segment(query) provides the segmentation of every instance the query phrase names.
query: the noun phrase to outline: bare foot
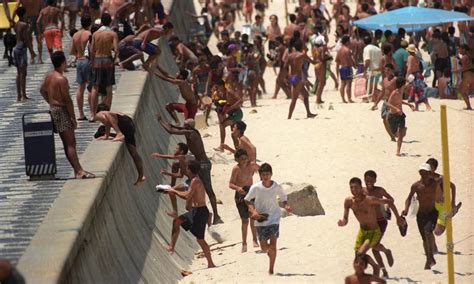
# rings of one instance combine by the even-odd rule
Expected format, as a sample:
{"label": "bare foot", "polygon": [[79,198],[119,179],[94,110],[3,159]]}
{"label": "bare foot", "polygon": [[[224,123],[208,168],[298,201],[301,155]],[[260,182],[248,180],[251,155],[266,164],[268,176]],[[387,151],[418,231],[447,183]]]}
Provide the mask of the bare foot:
{"label": "bare foot", "polygon": [[142,186],[146,180],[146,177],[144,176],[140,177],[138,177],[137,181],[133,184],[136,186]]}
{"label": "bare foot", "polygon": [[396,142],[396,141],[395,137],[391,137],[391,141]]}
{"label": "bare foot", "polygon": [[224,152],[224,150],[222,146],[220,146],[215,148],[214,149],[214,150],[220,152]]}
{"label": "bare foot", "polygon": [[388,279],[389,277],[389,275],[387,271],[383,266],[381,269],[383,277],[383,278]]}
{"label": "bare foot", "polygon": [[343,103],[347,103],[347,101],[345,100],[343,100]]}
{"label": "bare foot", "polygon": [[272,269],[271,268],[268,272],[269,275],[273,275],[274,274],[274,270]]}
{"label": "bare foot", "polygon": [[347,100],[350,102],[348,103],[353,103],[355,102],[351,99]]}
{"label": "bare foot", "polygon": [[39,57],[38,60],[38,64],[43,64],[44,63],[41,57]]}
{"label": "bare foot", "polygon": [[389,266],[392,267],[394,263],[394,259],[392,253],[390,249],[388,249],[386,255],[388,262]]}
{"label": "bare foot", "polygon": [[243,244],[241,249],[241,253],[243,253],[247,252],[247,244]]}
{"label": "bare foot", "polygon": [[313,118],[317,116],[319,114],[315,114],[309,113],[308,115],[307,113],[307,118]]}
{"label": "bare foot", "polygon": [[436,266],[436,262],[433,258],[432,260],[428,260],[426,261],[424,269],[427,270],[431,270],[431,269],[435,264]]}
{"label": "bare foot", "polygon": [[272,99],[277,99],[277,96],[272,96]]}
{"label": "bare foot", "polygon": [[258,248],[259,246],[259,244],[257,240],[253,240],[253,246],[254,248]]}
{"label": "bare foot", "polygon": [[217,266],[213,263],[212,263],[208,265],[208,268],[214,268]]}
{"label": "bare foot", "polygon": [[397,153],[396,156],[400,157],[403,156],[399,153]]}
{"label": "bare foot", "polygon": [[169,246],[166,246],[166,250],[167,250],[169,254],[173,254],[174,252],[174,248],[170,246],[172,245],[167,245]]}
{"label": "bare foot", "polygon": [[179,217],[177,213],[178,212],[172,211],[166,211],[166,214],[171,217],[173,218],[177,218]]}
{"label": "bare foot", "polygon": [[95,175],[89,172],[85,171],[80,171],[82,172],[77,173],[75,177],[77,179],[91,179],[96,177]]}
{"label": "bare foot", "polygon": [[219,217],[221,216],[215,215],[213,223],[213,225],[224,223],[222,219]]}
{"label": "bare foot", "polygon": [[192,272],[183,270],[180,271],[180,272],[183,277],[184,277],[188,276],[192,274]]}
{"label": "bare foot", "polygon": [[125,138],[123,134],[117,134],[117,136],[113,139],[111,140],[114,142],[123,141]]}
{"label": "bare foot", "polygon": [[453,208],[452,213],[453,218],[458,212],[462,205],[462,202],[460,202]]}

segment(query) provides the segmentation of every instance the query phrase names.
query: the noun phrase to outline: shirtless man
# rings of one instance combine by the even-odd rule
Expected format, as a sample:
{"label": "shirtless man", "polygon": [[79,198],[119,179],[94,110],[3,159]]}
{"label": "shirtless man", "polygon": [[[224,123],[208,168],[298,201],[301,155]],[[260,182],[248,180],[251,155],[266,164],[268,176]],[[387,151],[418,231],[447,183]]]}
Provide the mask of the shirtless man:
{"label": "shirtless man", "polygon": [[[17,0],[15,11],[17,11],[19,6],[23,6],[26,10],[26,16],[28,20],[30,26],[29,35],[32,42],[32,34],[34,33],[37,42],[38,56],[38,63],[43,64],[42,57],[42,37],[40,36],[39,23],[38,18],[41,10],[43,6],[43,1],[33,0]],[[30,63],[35,63],[34,59],[36,55],[31,50],[30,53],[32,53]],[[14,12],[14,15],[18,13]]]}
{"label": "shirtless man", "polygon": [[374,275],[366,274],[365,272],[365,268],[366,270],[368,264],[368,260],[367,255],[357,255],[354,260],[353,265],[355,272],[354,274],[350,275],[345,278],[345,284],[370,284],[375,282],[376,283],[386,283],[386,281]]}
{"label": "shirtless man", "polygon": [[[117,34],[110,29],[111,17],[108,13],[103,13],[101,17],[101,22],[103,27],[93,34],[91,48],[91,63],[94,75],[92,79],[93,85],[91,97],[90,111],[91,115],[91,122],[95,116],[98,100],[98,93],[99,87],[106,87],[106,96],[102,101],[111,109],[112,101],[112,87],[115,83],[115,70],[114,65],[119,63],[118,37]],[[114,50],[114,57],[112,57],[112,50]]]}
{"label": "shirtless man", "polygon": [[[75,56],[77,60],[76,65],[76,80],[78,87],[76,94],[77,105],[79,112],[79,116],[78,120],[88,120],[85,116],[83,108],[84,102],[84,93],[87,85],[90,79],[91,67],[90,63],[89,58],[84,55],[89,38],[91,34],[90,30],[91,24],[91,18],[87,15],[81,17],[81,24],[82,28],[77,32],[73,35],[70,54]],[[91,103],[91,98],[89,95],[89,106]]]}
{"label": "shirtless man", "polygon": [[67,79],[63,74],[63,73],[66,68],[66,59],[64,53],[61,51],[57,51],[52,54],[51,59],[55,70],[47,75],[41,87],[40,92],[43,97],[50,106],[51,115],[53,120],[54,128],[58,132],[63,143],[66,156],[74,170],[75,179],[95,178],[96,176],[84,170],[80,164],[76,149],[76,142],[74,130],[77,128],[77,123],[75,117],[73,104],[69,94],[69,85]]}
{"label": "shirtless man", "polygon": [[[377,210],[382,206],[386,204],[393,204],[393,200],[387,199],[382,199],[371,196],[367,196],[362,187],[362,182],[359,178],[355,177],[349,181],[352,196],[346,198],[344,204],[344,211],[343,218],[338,221],[338,226],[342,227],[348,224],[349,212],[350,208],[361,225],[356,240],[355,247],[356,255],[364,255],[371,249],[381,250],[380,240],[382,236],[381,230],[377,221]],[[374,275],[378,276],[380,267],[375,263],[371,257],[367,255],[368,260],[374,270]]]}
{"label": "shirtless man", "polygon": [[168,191],[177,195],[177,196],[186,200],[189,207],[189,212],[183,215],[179,216],[175,214],[172,215],[176,223],[180,224],[185,230],[188,230],[195,236],[198,243],[203,251],[208,263],[208,268],[212,268],[215,267],[211,257],[210,249],[204,238],[206,225],[208,221],[209,211],[206,205],[206,197],[205,182],[200,179],[199,174],[201,170],[201,163],[195,160],[191,160],[188,165],[188,174],[191,181],[188,190],[184,192],[171,189]]}
{"label": "shirtless man", "polygon": [[232,127],[232,137],[236,137],[238,140],[238,147],[235,149],[230,148],[228,145],[222,145],[223,148],[228,150],[234,153],[239,149],[242,149],[246,151],[248,157],[250,162],[256,162],[256,148],[251,142],[248,137],[247,138],[244,134],[247,126],[244,121],[240,121],[235,123]]}
{"label": "shirtless man", "polygon": [[[381,231],[381,235],[379,243],[377,247],[372,250],[376,261],[382,271],[384,277],[387,278],[389,277],[388,273],[384,265],[382,257],[380,253],[381,251],[386,255],[390,268],[393,264],[394,260],[391,251],[381,244],[381,240],[383,237],[385,232],[391,215],[389,209],[384,206],[380,206],[376,211],[377,222]],[[394,201],[393,197],[383,188],[375,185],[377,177],[377,175],[374,171],[370,170],[365,172],[364,176],[364,180],[366,187],[365,189],[367,196],[372,196],[380,199],[384,198],[392,201],[392,204],[389,205],[390,210],[394,212],[397,222],[400,226],[404,226],[404,220],[400,216],[397,209],[393,203]]]}
{"label": "shirtless man", "polygon": [[295,31],[297,31],[301,32],[301,30],[300,26],[296,24],[296,15],[292,14],[289,15],[290,24],[287,25],[284,29],[283,35],[286,37],[292,38]]}
{"label": "shirtless man", "polygon": [[432,171],[431,172],[434,178],[438,181],[440,186],[438,187],[436,192],[435,207],[438,212],[438,216],[436,226],[434,232],[435,235],[438,236],[442,235],[444,233],[446,226],[446,219],[448,216],[452,218],[456,215],[462,205],[462,201],[456,204],[456,187],[454,183],[450,182],[451,196],[451,203],[452,213],[445,213],[444,207],[444,203],[443,178],[444,177],[439,174],[435,172],[438,166],[438,162],[435,158],[430,158],[425,162],[430,165]]}
{"label": "shirtless man", "polygon": [[474,66],[472,63],[472,59],[470,55],[471,48],[466,44],[462,44],[459,49],[459,54],[462,55],[460,62],[462,67],[461,70],[452,70],[455,72],[461,71],[462,75],[462,80],[460,88],[461,94],[466,104],[466,110],[472,110],[471,103],[470,105],[469,95],[474,92]]}
{"label": "shirtless man", "polygon": [[[47,6],[40,11],[37,21],[40,27],[42,36],[45,40],[50,56],[51,56],[54,50],[62,50],[62,37],[64,29],[64,19],[63,14],[60,9],[56,5],[56,0],[47,0]],[[58,23],[61,22],[61,24]]]}
{"label": "shirtless man", "polygon": [[184,114],[185,119],[194,119],[198,109],[198,101],[197,97],[195,93],[192,89],[192,85],[187,79],[189,75],[189,71],[184,69],[180,70],[175,78],[171,76],[164,70],[158,65],[156,66],[159,72],[155,72],[155,75],[162,79],[175,85],[179,88],[181,96],[182,96],[186,103],[170,103],[166,105],[166,109],[176,123],[179,123],[179,120],[175,112],[175,111],[180,112]]}
{"label": "shirtless man", "polygon": [[13,60],[14,64],[17,68],[17,76],[16,80],[17,92],[17,101],[24,101],[29,99],[26,94],[26,81],[28,60],[27,55],[27,49],[29,49],[34,55],[31,39],[29,35],[29,27],[26,21],[26,9],[23,7],[19,7],[16,12],[20,20],[15,24],[14,28],[16,35],[16,45],[13,51]]}
{"label": "shirtless man", "polygon": [[277,56],[275,61],[280,63],[280,68],[277,75],[275,86],[275,91],[273,96],[272,99],[276,99],[279,91],[281,89],[283,90],[285,94],[287,99],[291,99],[291,91],[287,81],[288,75],[288,65],[286,64],[288,57],[289,54],[288,49],[285,44],[284,45],[283,42],[276,48],[276,56]]}
{"label": "shirtless man", "polygon": [[396,82],[397,78],[394,74],[394,66],[389,63],[384,66],[384,70],[385,76],[382,82],[382,92],[378,94],[375,102],[371,109],[372,110],[376,110],[379,102],[383,99],[383,104],[381,110],[381,116],[386,131],[390,137],[392,141],[396,141],[395,137],[390,128],[388,121],[389,107],[388,109],[387,101],[391,94],[396,88]]}
{"label": "shirtless man", "polygon": [[340,92],[343,103],[347,103],[343,94],[346,93],[348,98],[349,103],[353,103],[351,96],[351,86],[353,77],[353,73],[352,68],[356,65],[352,57],[350,49],[349,50],[350,38],[347,36],[343,36],[341,40],[342,47],[337,51],[335,60],[336,64],[336,70],[338,70],[338,79],[340,75],[341,83],[340,88]]}
{"label": "shirtless man", "polygon": [[315,114],[311,114],[309,106],[309,100],[307,92],[302,92],[302,88],[304,87],[304,82],[306,79],[303,73],[303,66],[305,61],[314,62],[307,54],[307,50],[302,41],[298,39],[293,45],[295,50],[289,54],[287,61],[284,68],[290,68],[288,73],[291,92],[291,102],[289,108],[288,119],[291,119],[296,103],[298,99],[299,95],[303,93],[304,97],[304,103],[306,110],[307,118],[312,118],[318,116]]}
{"label": "shirtless man", "polygon": [[149,56],[144,65],[144,69],[148,69],[155,59],[160,55],[161,51],[159,47],[150,42],[161,37],[170,35],[173,31],[173,27],[172,23],[168,22],[163,25],[162,28],[153,28],[147,29],[137,35],[132,43],[134,47],[148,54]]}
{"label": "shirtless man", "polygon": [[211,173],[212,165],[206,154],[203,142],[201,135],[197,129],[195,129],[195,123],[193,119],[188,119],[184,121],[183,127],[180,127],[172,125],[162,119],[161,115],[157,114],[157,119],[164,129],[171,134],[184,136],[190,151],[195,156],[196,160],[200,162],[201,166],[199,173],[200,178],[203,183],[212,207],[214,218],[213,224],[223,223],[218,213],[216,197],[212,187]]}
{"label": "shirtless man", "polygon": [[426,257],[425,270],[430,270],[436,263],[434,258],[434,254],[437,250],[433,231],[437,222],[438,212],[435,207],[436,190],[439,186],[439,182],[436,181],[432,173],[432,168],[428,163],[420,165],[419,172],[421,179],[413,184],[409,194],[405,202],[405,208],[400,215],[407,216],[412,198],[416,193],[419,205],[417,216],[416,218],[419,231],[423,241],[423,245]]}
{"label": "shirtless man", "polygon": [[433,31],[431,43],[432,47],[431,57],[434,62],[435,74],[432,87],[436,87],[436,83],[438,79],[442,76],[444,70],[450,67],[450,63],[449,52],[447,44],[441,39],[441,32],[438,28]]}
{"label": "shirtless man", "polygon": [[390,126],[391,132],[393,135],[397,137],[397,148],[396,155],[401,156],[400,152],[402,143],[407,130],[406,125],[405,118],[406,116],[403,112],[402,105],[404,104],[409,106],[414,111],[415,107],[409,103],[403,101],[403,93],[405,85],[405,79],[401,77],[397,78],[395,83],[396,89],[391,93],[389,98],[387,104],[389,108],[388,115],[387,119]]}
{"label": "shirtless man", "polygon": [[[249,222],[249,211],[244,199],[253,183],[253,176],[256,170],[258,170],[258,165],[249,159],[249,157],[244,149],[238,149],[234,155],[235,159],[238,164],[234,166],[229,183],[229,188],[235,191],[234,201],[235,200],[239,215],[241,219],[242,243],[242,247],[241,252],[247,252],[247,234]],[[250,221],[250,226],[253,238],[253,247],[259,247],[257,239],[255,224],[253,218]]]}
{"label": "shirtless man", "polygon": [[103,10],[102,12],[106,12],[111,15],[111,16],[114,20],[117,11],[122,5],[126,3],[126,0],[103,0],[102,6]]}
{"label": "shirtless man", "polygon": [[176,55],[176,61],[178,65],[182,68],[187,68],[191,67],[191,69],[195,67],[198,63],[198,57],[180,40],[178,36],[171,36],[169,40],[170,45],[171,45],[175,47]]}
{"label": "shirtless man", "polygon": [[312,49],[313,59],[316,63],[314,65],[314,69],[316,76],[317,80],[316,99],[316,103],[319,104],[325,103],[322,100],[322,95],[324,88],[326,84],[326,78],[327,62],[325,58],[327,52],[327,48],[324,36],[320,34],[312,41],[312,45],[313,45]]}

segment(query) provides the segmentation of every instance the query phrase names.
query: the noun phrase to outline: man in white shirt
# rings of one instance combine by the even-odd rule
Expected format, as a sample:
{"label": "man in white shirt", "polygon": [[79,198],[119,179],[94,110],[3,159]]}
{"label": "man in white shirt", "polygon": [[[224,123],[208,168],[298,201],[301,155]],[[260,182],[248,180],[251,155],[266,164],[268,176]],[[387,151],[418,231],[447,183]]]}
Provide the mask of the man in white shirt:
{"label": "man in white shirt", "polygon": [[259,171],[261,181],[256,183],[252,186],[244,199],[247,204],[251,218],[257,220],[255,224],[259,241],[260,241],[261,249],[267,253],[270,262],[269,267],[269,274],[274,274],[274,267],[277,249],[276,250],[277,238],[279,237],[280,207],[277,201],[278,196],[282,202],[284,208],[289,212],[291,212],[291,208],[287,203],[287,196],[283,191],[281,186],[276,182],[271,179],[272,175],[272,168],[269,164],[265,163],[260,166]]}
{"label": "man in white shirt", "polygon": [[379,79],[380,81],[381,75],[380,64],[380,60],[382,56],[382,52],[380,48],[373,43],[371,37],[367,36],[364,39],[365,47],[363,51],[364,69],[364,76],[366,76],[368,71],[370,71],[369,82],[369,90],[368,94],[375,94],[376,89],[378,92],[377,86]]}

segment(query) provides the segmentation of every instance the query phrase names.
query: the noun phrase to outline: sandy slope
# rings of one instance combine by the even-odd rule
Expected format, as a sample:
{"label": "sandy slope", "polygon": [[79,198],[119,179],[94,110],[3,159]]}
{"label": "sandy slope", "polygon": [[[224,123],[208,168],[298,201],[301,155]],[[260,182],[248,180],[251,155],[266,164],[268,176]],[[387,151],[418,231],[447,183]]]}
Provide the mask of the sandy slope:
{"label": "sandy slope", "polygon": [[[208,234],[206,238],[213,248],[229,246],[213,251],[212,257],[219,268],[206,269],[205,259],[196,259],[191,268],[194,274],[183,279],[184,283],[221,282],[307,282],[314,283],[343,281],[344,277],[352,272],[353,246],[358,227],[357,221],[351,212],[348,226],[341,228],[337,226],[337,221],[342,215],[344,198],[350,194],[348,182],[352,176],[361,177],[366,170],[373,169],[379,176],[377,184],[384,187],[394,196],[397,207],[403,209],[403,204],[412,183],[419,179],[418,166],[432,156],[441,161],[441,147],[439,113],[439,100],[431,100],[434,112],[413,112],[406,110],[408,131],[402,151],[407,156],[399,158],[395,156],[396,144],[390,141],[383,128],[379,111],[369,111],[371,105],[362,103],[342,104],[332,81],[328,81],[324,98],[327,102],[321,110],[314,105],[315,97],[311,97],[311,106],[319,115],[314,119],[306,119],[302,102],[298,102],[293,120],[287,120],[288,103],[282,91],[278,100],[271,100],[268,95],[258,101],[257,113],[250,113],[251,107],[244,108],[244,120],[248,125],[247,135],[257,147],[259,160],[269,162],[274,167],[274,179],[279,182],[310,183],[316,186],[320,200],[326,212],[326,216],[310,217],[292,216],[282,219],[276,266],[277,276],[267,276],[268,259],[265,254],[255,253],[251,247],[247,253],[240,253],[240,222],[233,198],[234,192],[227,187],[233,163],[232,155],[213,152],[219,141],[218,127],[215,123],[201,133],[211,135],[204,139],[209,156],[213,157],[213,183],[217,196],[224,202],[219,208],[225,223],[214,227],[225,239],[225,243],[217,244]],[[454,220],[455,260],[456,282],[461,283],[474,283],[473,257],[474,249],[472,212],[473,166],[473,132],[474,112],[460,111],[464,106],[463,101],[448,101],[451,176],[458,188],[458,199],[465,203]],[[438,263],[432,271],[424,271],[424,257],[421,239],[416,228],[415,218],[408,218],[409,228],[407,237],[402,238],[393,219],[390,223],[383,243],[393,251],[396,263],[389,270],[391,277],[390,282],[407,282],[414,281],[447,283],[447,267],[445,254],[436,256]],[[275,0],[270,12],[276,12],[280,17],[280,24],[283,24],[283,1]],[[266,73],[267,89],[273,92],[275,76],[269,68]],[[436,239],[440,250],[445,251],[445,235]],[[329,103],[333,104],[334,110],[328,110]],[[226,142],[230,144],[231,140],[228,135]]]}

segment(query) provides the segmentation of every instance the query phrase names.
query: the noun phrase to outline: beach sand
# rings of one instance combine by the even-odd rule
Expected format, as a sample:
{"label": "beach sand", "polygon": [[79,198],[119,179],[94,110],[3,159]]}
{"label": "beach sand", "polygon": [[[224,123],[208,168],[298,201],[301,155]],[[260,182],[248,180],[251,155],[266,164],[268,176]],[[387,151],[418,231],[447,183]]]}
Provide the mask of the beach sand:
{"label": "beach sand", "polygon": [[[436,158],[440,163],[438,170],[442,174],[440,123],[440,100],[429,99],[434,111],[428,113],[421,105],[421,111],[413,112],[404,106],[407,117],[408,130],[402,149],[403,157],[395,157],[396,143],[391,141],[385,131],[380,116],[380,110],[370,111],[371,104],[363,103],[358,100],[353,104],[343,104],[332,80],[328,79],[323,98],[326,102],[322,108],[317,108],[314,96],[310,97],[312,111],[319,115],[313,119],[306,119],[302,101],[298,100],[292,120],[286,120],[289,102],[281,90],[277,100],[270,99],[274,89],[275,76],[272,69],[268,68],[265,75],[268,94],[258,101],[258,107],[250,109],[248,100],[244,104],[244,120],[247,124],[246,134],[256,147],[258,161],[271,163],[274,181],[297,184],[308,183],[315,186],[326,215],[311,217],[289,216],[281,220],[274,277],[268,275],[268,256],[251,247],[251,233],[248,237],[249,248],[247,253],[241,253],[240,221],[234,201],[234,191],[227,187],[234,162],[232,154],[213,151],[219,144],[219,129],[214,115],[211,120],[211,126],[201,131],[208,154],[213,160],[212,174],[214,191],[223,204],[219,206],[219,212],[225,223],[210,227],[226,241],[219,244],[208,233],[205,238],[211,246],[213,259],[218,268],[208,269],[205,258],[196,258],[190,268],[193,274],[183,279],[182,283],[225,282],[242,282],[341,283],[346,276],[353,273],[354,244],[359,224],[351,211],[347,227],[337,227],[337,221],[342,217],[344,198],[350,195],[348,180],[355,176],[362,179],[366,170],[375,170],[379,176],[376,185],[384,187],[395,199],[395,205],[401,211],[412,184],[419,180],[418,167],[429,158]],[[456,283],[474,283],[473,195],[473,155],[474,137],[473,132],[474,112],[463,111],[464,101],[446,101],[448,112],[450,169],[452,180],[457,186],[457,200],[463,202],[463,206],[453,220],[454,256]],[[393,267],[387,267],[391,277],[387,282],[400,283],[413,282],[447,283],[446,234],[436,238],[438,248],[442,253],[435,256],[437,263],[432,270],[423,270],[425,261],[421,238],[418,232],[415,218],[407,216],[408,232],[407,237],[401,237],[394,217],[390,222],[382,243],[392,250],[395,260]],[[284,10],[283,1],[274,0],[266,16],[275,13],[279,16],[280,25],[284,27]],[[226,143],[232,146],[228,128]],[[215,38],[209,45],[215,51]],[[254,182],[260,178],[255,174]],[[373,273],[370,267],[366,272]],[[292,3],[289,10],[294,11]],[[332,103],[333,111],[328,109]]]}

